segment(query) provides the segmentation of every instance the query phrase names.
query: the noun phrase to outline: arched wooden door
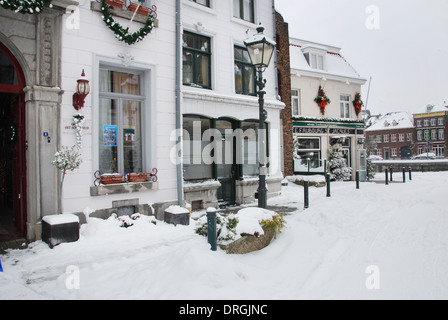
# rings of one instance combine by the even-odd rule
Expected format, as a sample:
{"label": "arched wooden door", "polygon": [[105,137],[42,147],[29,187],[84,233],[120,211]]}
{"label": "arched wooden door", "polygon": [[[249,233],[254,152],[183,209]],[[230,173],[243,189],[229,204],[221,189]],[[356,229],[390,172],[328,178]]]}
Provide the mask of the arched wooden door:
{"label": "arched wooden door", "polygon": [[25,109],[24,93],[25,81],[24,75],[21,67],[17,60],[4,44],[0,43],[0,241],[6,241],[26,236],[27,203],[26,188],[26,132]]}

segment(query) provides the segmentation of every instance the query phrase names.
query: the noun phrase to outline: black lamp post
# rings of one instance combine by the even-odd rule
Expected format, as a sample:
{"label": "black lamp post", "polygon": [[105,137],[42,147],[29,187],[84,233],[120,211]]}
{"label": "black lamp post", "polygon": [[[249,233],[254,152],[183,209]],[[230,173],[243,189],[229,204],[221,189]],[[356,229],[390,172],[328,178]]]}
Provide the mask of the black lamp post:
{"label": "black lamp post", "polygon": [[245,45],[247,48],[252,63],[257,71],[256,83],[259,89],[257,93],[259,98],[259,169],[259,176],[258,199],[258,207],[262,208],[266,208],[267,204],[267,199],[266,176],[267,172],[266,159],[266,135],[264,123],[267,118],[267,113],[264,108],[264,95],[267,93],[263,90],[267,81],[263,79],[263,73],[269,65],[276,45],[274,41],[266,37],[263,33],[264,27],[260,24],[257,28],[257,33],[251,38],[244,41]]}

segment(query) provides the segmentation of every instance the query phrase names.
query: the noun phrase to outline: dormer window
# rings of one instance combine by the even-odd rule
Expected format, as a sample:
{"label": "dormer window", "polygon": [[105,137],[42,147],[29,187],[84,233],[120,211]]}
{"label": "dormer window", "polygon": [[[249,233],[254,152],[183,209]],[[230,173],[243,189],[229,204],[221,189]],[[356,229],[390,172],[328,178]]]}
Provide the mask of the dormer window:
{"label": "dormer window", "polygon": [[326,69],[326,56],[327,50],[323,48],[316,45],[317,46],[306,46],[302,48],[302,51],[308,63],[312,69],[321,70],[325,71]]}
{"label": "dormer window", "polygon": [[389,127],[390,125],[388,121],[385,121],[384,123],[384,127]]}
{"label": "dormer window", "polygon": [[398,124],[398,123],[395,119],[392,124],[394,125],[392,126],[397,126]]}

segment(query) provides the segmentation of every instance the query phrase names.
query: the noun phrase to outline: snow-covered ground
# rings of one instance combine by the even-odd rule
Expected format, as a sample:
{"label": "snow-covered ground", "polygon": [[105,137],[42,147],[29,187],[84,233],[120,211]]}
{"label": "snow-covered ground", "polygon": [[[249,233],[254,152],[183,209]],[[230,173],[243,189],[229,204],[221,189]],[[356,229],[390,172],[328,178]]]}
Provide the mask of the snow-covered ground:
{"label": "snow-covered ground", "polygon": [[[0,274],[0,299],[233,299],[448,299],[448,210],[446,204],[446,192],[448,184],[448,173],[413,173],[413,181],[386,185],[379,183],[363,183],[357,191],[354,182],[332,183],[331,197],[327,199],[325,188],[310,188],[310,208],[303,211],[303,187],[292,184],[283,188],[281,196],[269,200],[268,205],[290,206],[298,208],[286,217],[287,227],[266,249],[246,255],[227,255],[221,250],[212,253],[205,237],[194,234],[194,222],[189,226],[174,226],[159,222],[155,225],[145,218],[137,220],[135,225],[126,229],[120,227],[115,219],[106,220],[90,219],[81,229],[81,237],[78,242],[60,245],[51,249],[43,242],[35,242],[26,250],[10,252],[0,257],[4,272]],[[398,173],[395,182],[402,177]]]}

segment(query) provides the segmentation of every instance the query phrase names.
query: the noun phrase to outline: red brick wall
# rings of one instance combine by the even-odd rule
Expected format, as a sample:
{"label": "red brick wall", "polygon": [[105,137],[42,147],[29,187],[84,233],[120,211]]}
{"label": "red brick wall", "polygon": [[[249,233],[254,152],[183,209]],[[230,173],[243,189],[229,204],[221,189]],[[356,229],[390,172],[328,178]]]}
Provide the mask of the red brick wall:
{"label": "red brick wall", "polygon": [[293,127],[292,118],[291,95],[290,59],[289,46],[289,31],[288,24],[284,22],[283,17],[276,11],[276,31],[277,53],[277,62],[279,95],[281,96],[281,100],[286,106],[284,110],[282,110],[280,115],[283,125],[283,147],[284,169],[284,175],[286,176],[293,175],[294,166],[293,159],[293,132],[292,134]]}

